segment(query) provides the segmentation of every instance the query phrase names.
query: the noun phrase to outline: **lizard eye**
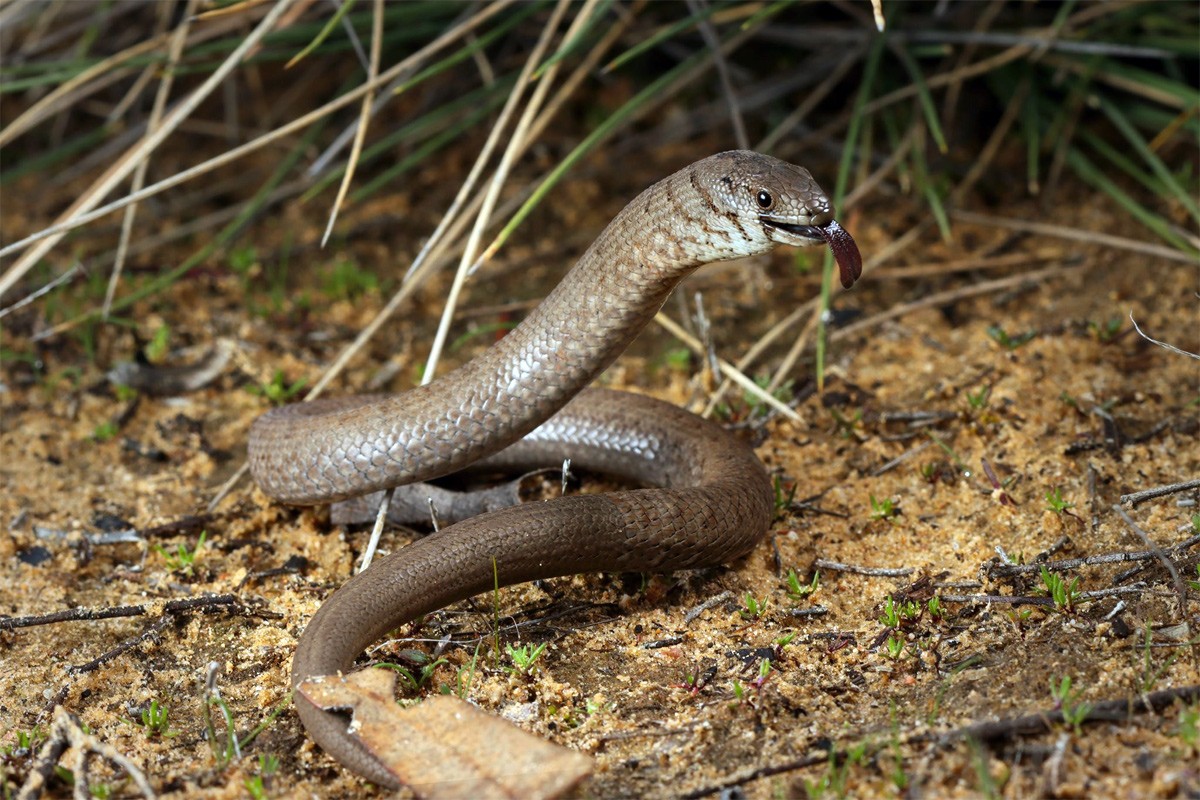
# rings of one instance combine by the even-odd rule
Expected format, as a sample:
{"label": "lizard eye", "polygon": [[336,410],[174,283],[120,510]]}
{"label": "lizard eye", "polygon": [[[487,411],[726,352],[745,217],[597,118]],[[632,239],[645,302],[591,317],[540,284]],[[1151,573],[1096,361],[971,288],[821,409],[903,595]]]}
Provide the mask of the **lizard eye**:
{"label": "lizard eye", "polygon": [[774,200],[771,194],[765,190],[759,190],[756,195],[756,201],[759,207],[763,210],[768,210],[774,205]]}

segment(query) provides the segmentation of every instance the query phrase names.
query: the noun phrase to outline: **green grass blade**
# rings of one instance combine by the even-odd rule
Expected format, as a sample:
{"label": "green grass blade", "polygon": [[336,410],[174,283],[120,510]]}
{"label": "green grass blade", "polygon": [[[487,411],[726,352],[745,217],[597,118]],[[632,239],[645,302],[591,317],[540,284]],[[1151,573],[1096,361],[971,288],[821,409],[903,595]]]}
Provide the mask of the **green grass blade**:
{"label": "green grass blade", "polygon": [[1116,105],[1102,96],[1099,100],[1101,109],[1126,140],[1159,180],[1168,193],[1177,199],[1188,211],[1196,222],[1200,222],[1200,204],[1188,193],[1154,151],[1150,149],[1146,141]]}
{"label": "green grass blade", "polygon": [[1072,148],[1067,155],[1067,162],[1081,178],[1109,196],[1130,214],[1152,231],[1181,252],[1196,255],[1200,254],[1175,232],[1162,217],[1148,210],[1118,187],[1107,175],[1084,156],[1078,148]]}
{"label": "green grass blade", "polygon": [[325,40],[348,12],[354,7],[356,0],[342,0],[334,13],[307,46],[290,59],[285,65],[285,69],[289,69],[297,64],[317,49]]}
{"label": "green grass blade", "polygon": [[[853,167],[853,156],[863,123],[863,110],[876,83],[886,41],[884,36],[876,34],[868,53],[845,140],[845,145],[836,181],[833,200],[835,209],[840,212],[840,203],[846,192]],[[824,366],[827,332],[825,320],[831,303],[834,262],[832,251],[825,249],[820,302],[815,342],[815,369],[818,392],[824,391]]]}
{"label": "green grass blade", "polygon": [[663,28],[614,58],[602,68],[602,73],[612,72],[626,63],[656,46],[663,41],[695,25],[711,16],[717,9],[716,5],[706,7],[702,12],[689,16]]}
{"label": "green grass blade", "polygon": [[931,93],[919,66],[908,50],[901,46],[893,47],[893,52],[901,62],[917,90],[917,96],[930,133],[938,147],[939,152],[945,154],[948,149]]}

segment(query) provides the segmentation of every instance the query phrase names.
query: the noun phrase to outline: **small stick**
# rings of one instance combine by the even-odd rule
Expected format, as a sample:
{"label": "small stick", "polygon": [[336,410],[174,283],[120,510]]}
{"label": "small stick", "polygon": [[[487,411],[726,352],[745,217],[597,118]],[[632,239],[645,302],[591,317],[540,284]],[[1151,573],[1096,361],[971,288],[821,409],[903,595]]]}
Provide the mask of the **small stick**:
{"label": "small stick", "polygon": [[[6,618],[0,618],[0,631],[9,631],[21,628],[70,621],[88,621],[145,615],[155,608],[156,604],[137,605],[101,608],[74,608],[48,614]],[[235,595],[225,594],[169,601],[160,608],[162,612],[168,614],[184,613],[197,610],[209,610],[221,607],[239,606],[240,602]]]}
{"label": "small stick", "polygon": [[1135,507],[1140,503],[1152,499],[1200,488],[1200,479],[1191,480],[1152,488],[1120,496],[1120,503],[1131,508]]}
{"label": "small stick", "polygon": [[684,618],[685,624],[689,624],[695,620],[703,612],[733,597],[733,592],[726,590],[710,598],[699,605],[688,611]]}
{"label": "small stick", "polygon": [[1147,533],[1139,527],[1119,504],[1115,504],[1111,507],[1123,520],[1127,525],[1152,551],[1154,555],[1165,568],[1171,576],[1173,585],[1179,597],[1179,615],[1181,619],[1186,621],[1187,590],[1175,565],[1165,554],[1149,537]]}
{"label": "small stick", "polygon": [[846,564],[818,558],[814,563],[815,567],[829,570],[870,576],[887,577],[900,577],[910,575],[916,572],[916,568],[877,568]]}
{"label": "small stick", "polygon": [[[1084,566],[1150,560],[1158,557],[1157,551],[1132,551],[1090,556],[1065,560],[1032,564],[993,564],[985,567],[987,577],[1009,577],[1019,575],[1039,573],[1042,567],[1052,571],[1065,571]],[[1178,552],[1187,549],[1200,542],[1200,534],[1169,548],[1169,552]]]}

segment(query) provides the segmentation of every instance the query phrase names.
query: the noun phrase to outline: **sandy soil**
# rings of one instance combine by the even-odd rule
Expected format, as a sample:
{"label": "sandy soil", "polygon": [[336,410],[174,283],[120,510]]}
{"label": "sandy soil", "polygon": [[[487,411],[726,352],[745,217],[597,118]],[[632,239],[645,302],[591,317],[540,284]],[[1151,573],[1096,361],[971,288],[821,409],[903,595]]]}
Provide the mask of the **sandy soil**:
{"label": "sandy soil", "polygon": [[[426,691],[452,684],[483,641],[469,697],[485,709],[521,718],[526,730],[595,757],[595,772],[580,797],[696,797],[736,783],[748,798],[827,796],[1182,797],[1200,794],[1195,700],[1145,711],[1138,696],[1199,685],[1196,590],[1181,594],[1159,558],[1078,566],[1061,574],[1081,592],[1110,592],[1054,607],[1037,572],[1004,576],[998,552],[1024,565],[1117,553],[1169,547],[1198,534],[1196,491],[1113,511],[1122,494],[1200,476],[1200,369],[1131,332],[1130,311],[1151,336],[1200,352],[1195,266],[1084,243],[959,223],[952,245],[930,233],[836,300],[837,325],[856,324],[920,299],[1011,276],[1009,285],[875,321],[832,343],[826,389],[814,392],[810,360],[793,370],[797,420],[762,419],[735,393],[727,411],[794,499],[750,557],[726,569],[670,576],[584,575],[501,591],[499,643],[548,643],[533,676],[512,676],[494,650],[491,599],[466,603],[405,629],[369,657],[380,660],[453,636]],[[5,319],[0,478],[0,613],[16,616],[144,604],[146,616],[47,624],[0,632],[0,781],[11,791],[31,768],[18,734],[47,731],[55,703],[75,713],[95,736],[143,767],[160,796],[247,796],[246,782],[264,774],[268,797],[354,797],[376,793],[312,747],[288,704],[287,664],[307,618],[354,567],[367,533],[330,526],[325,512],[275,506],[244,479],[212,514],[205,506],[243,461],[248,425],[270,402],[249,390],[279,371],[311,383],[384,303],[432,220],[408,197],[390,197],[342,216],[347,238],[327,252],[315,249],[326,209],[294,208],[253,230],[244,272],[216,257],[131,315],[132,325],[34,343],[40,309]],[[482,330],[449,356],[457,364],[488,344],[491,325],[521,315],[497,304],[537,299],[637,189],[701,152],[672,152],[644,160],[643,173],[579,179],[470,285],[456,331]],[[819,289],[819,278],[784,253],[703,271],[684,288],[704,291],[718,352],[732,359]],[[364,391],[382,372],[386,389],[410,386],[440,311],[444,280],[423,291],[347,370],[337,392]],[[224,338],[233,344],[232,360],[206,388],[163,397],[117,391],[104,373],[167,328],[161,364],[186,364]],[[648,331],[604,380],[702,409],[710,382],[662,331]],[[1143,239],[1148,235],[1091,193],[1073,202],[1012,202],[987,212]],[[1061,679],[1071,678],[1065,709],[1128,699],[1131,717],[1073,725],[1047,717],[1048,731],[1000,725],[989,740],[952,735],[966,725],[1055,711]],[[239,734],[266,727],[228,768],[219,764],[205,735],[202,696],[209,662]],[[843,220],[868,258],[906,230],[919,206],[881,197]],[[164,614],[164,603],[215,594],[237,599],[208,613]],[[353,292],[333,277],[348,261],[382,286]],[[1182,582],[1200,580],[1193,548],[1167,552]],[[169,735],[147,733],[140,716],[154,700],[168,710]],[[905,278],[901,270],[973,259],[978,269]],[[914,602],[895,631],[883,622],[889,598]],[[56,302],[92,307],[90,287],[78,283]],[[190,569],[179,565],[178,548],[194,548],[202,530],[207,538]],[[789,597],[787,574],[807,585],[819,573],[816,592]],[[92,779],[132,792],[98,761]],[[398,549],[415,534],[391,530],[383,547]],[[795,327],[766,360],[776,364],[799,331]],[[132,529],[131,541],[105,543],[102,533]],[[863,575],[824,562],[903,573]],[[1071,507],[1060,514],[1045,499],[1056,490]],[[438,185],[433,164],[412,191]],[[1033,283],[1018,277],[1053,267]]]}

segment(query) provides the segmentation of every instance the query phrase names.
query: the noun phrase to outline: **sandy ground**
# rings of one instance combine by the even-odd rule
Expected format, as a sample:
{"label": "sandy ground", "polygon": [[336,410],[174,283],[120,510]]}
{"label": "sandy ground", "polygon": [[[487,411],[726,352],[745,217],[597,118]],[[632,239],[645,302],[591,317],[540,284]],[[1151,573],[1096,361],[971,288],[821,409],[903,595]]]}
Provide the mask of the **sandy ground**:
{"label": "sandy ground", "polygon": [[[1200,794],[1196,700],[1145,711],[1137,697],[1199,685],[1196,590],[1176,591],[1197,579],[1197,548],[1168,550],[1198,533],[1196,491],[1149,501],[1117,514],[1120,495],[1200,476],[1200,368],[1132,333],[1129,312],[1154,337],[1200,352],[1195,267],[1112,248],[961,223],[951,245],[931,233],[836,300],[837,326],[854,325],[945,291],[965,295],[863,325],[833,343],[825,392],[814,392],[810,360],[792,370],[796,420],[759,417],[735,392],[727,412],[793,498],[755,552],[730,568],[669,576],[583,575],[500,591],[499,644],[547,643],[533,676],[513,675],[495,646],[491,598],[465,603],[406,628],[369,656],[378,661],[453,636],[425,692],[454,684],[482,641],[468,698],[543,737],[594,757],[594,774],[578,795],[595,798],[704,796],[736,783],[748,798],[827,796],[1182,797]],[[327,252],[314,249],[325,209],[290,210],[250,233],[256,252],[243,273],[217,257],[132,314],[132,326],[101,328],[90,342],[68,335],[33,343],[40,309],[5,319],[0,478],[0,614],[18,616],[142,604],[146,616],[63,622],[0,632],[0,783],[12,791],[31,769],[19,735],[46,733],[55,703],[75,713],[94,735],[142,767],[160,796],[246,796],[257,776],[270,797],[352,797],[376,793],[312,746],[288,704],[288,661],[308,617],[352,571],[367,533],[330,526],[326,512],[278,507],[244,480],[212,514],[205,506],[244,460],[247,427],[270,401],[248,390],[275,374],[312,381],[381,307],[429,226],[398,196],[343,216],[347,239]],[[539,298],[628,196],[695,153],[672,153],[607,187],[579,179],[469,286],[456,332],[485,329],[449,355],[456,364],[488,345],[491,325],[521,316],[497,305]],[[701,272],[684,288],[704,291],[718,352],[732,359],[819,289],[819,278],[784,253]],[[385,389],[410,386],[439,314],[443,280],[406,307],[340,378],[338,392],[363,391],[383,371]],[[234,345],[231,361],[206,388],[164,397],[116,391],[104,373],[167,328],[161,364],[187,364],[223,338]],[[651,329],[603,380],[701,409],[711,383],[668,335]],[[1077,203],[1013,203],[987,212],[1143,239],[1149,236],[1093,195]],[[1053,606],[1037,572],[1004,575],[999,552],[1018,565],[1148,550],[1140,529],[1164,558],[1081,565],[1060,574],[1088,597]],[[229,766],[215,759],[202,714],[206,664],[220,664],[217,683],[240,735],[266,727]],[[844,219],[868,258],[906,229],[914,207],[884,197]],[[1128,701],[1132,716],[1073,725],[1051,715],[1040,733],[1003,723],[989,735],[955,736],[964,726],[1064,709],[1069,716],[1106,701]],[[165,615],[165,602],[229,594],[234,606]],[[384,287],[349,291],[333,277],[349,261]],[[984,263],[960,272],[906,277],[900,270],[968,260]],[[147,731],[140,716],[155,701],[168,710],[167,733]],[[132,792],[99,760],[92,781]],[[180,564],[178,548],[194,549],[202,530],[207,539],[189,568]],[[787,574],[807,585],[820,574],[814,593],[790,596]],[[95,305],[82,283],[58,302]],[[884,623],[889,599],[906,611],[895,629]],[[382,544],[395,550],[415,534],[392,529]],[[134,529],[131,541],[105,542],[102,533]],[[1009,285],[969,295],[970,288],[1004,277]],[[767,354],[777,364],[800,328]],[[903,572],[873,576],[827,563]],[[1057,491],[1070,509],[1051,511],[1046,496]],[[1070,677],[1065,704],[1051,692]],[[271,282],[286,261],[286,283]],[[1030,283],[1018,276],[1051,269]]]}

